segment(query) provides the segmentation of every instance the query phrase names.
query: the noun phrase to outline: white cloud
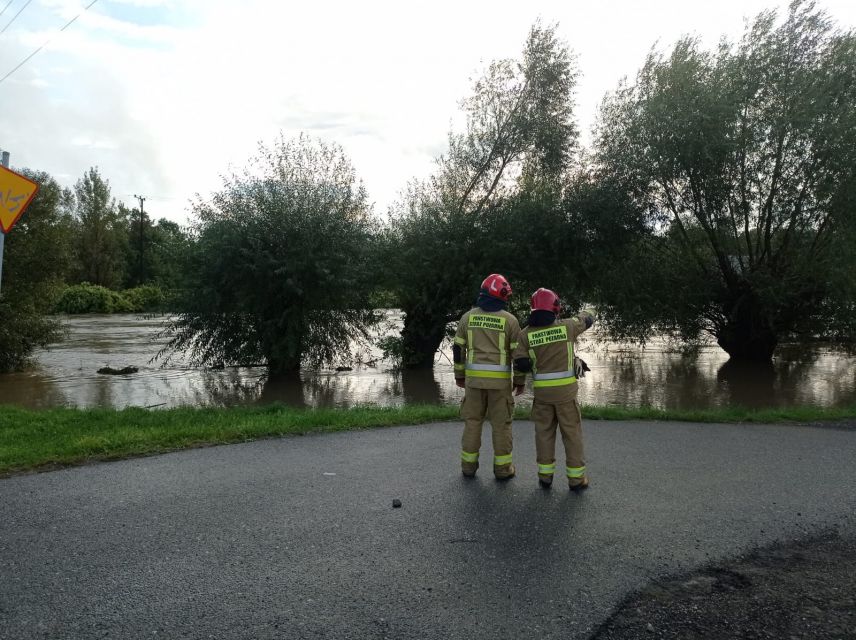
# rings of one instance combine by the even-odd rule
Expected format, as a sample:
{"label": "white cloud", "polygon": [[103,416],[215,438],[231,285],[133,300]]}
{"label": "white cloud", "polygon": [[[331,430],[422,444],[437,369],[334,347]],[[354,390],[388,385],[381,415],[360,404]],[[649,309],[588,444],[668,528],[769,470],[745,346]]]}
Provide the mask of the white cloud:
{"label": "white cloud", "polygon": [[[529,26],[539,16],[548,22],[559,20],[561,33],[576,52],[582,75],[576,96],[578,120],[584,130],[590,126],[603,93],[614,88],[622,75],[634,75],[655,40],[667,45],[684,33],[696,32],[712,45],[722,33],[740,34],[743,20],[771,4],[762,0],[688,4],[677,0],[588,2],[578,0],[394,2],[293,2],[204,0],[102,0],[59,37],[56,28],[79,12],[85,3],[71,0],[42,0],[38,13],[28,10],[0,42],[1,66],[21,59],[51,35],[56,40],[4,84],[4,115],[0,122],[0,145],[13,151],[13,161],[61,175],[80,176],[90,165],[99,165],[120,199],[142,191],[152,198],[155,214],[183,220],[185,204],[192,193],[214,190],[229,165],[242,166],[255,151],[258,141],[271,141],[280,129],[290,136],[302,131],[341,143],[348,152],[381,211],[411,177],[429,174],[433,156],[444,149],[450,121],[460,122],[456,104],[469,92],[470,80],[489,59],[519,55]],[[837,1],[824,4],[845,26],[856,23],[856,3]]]}

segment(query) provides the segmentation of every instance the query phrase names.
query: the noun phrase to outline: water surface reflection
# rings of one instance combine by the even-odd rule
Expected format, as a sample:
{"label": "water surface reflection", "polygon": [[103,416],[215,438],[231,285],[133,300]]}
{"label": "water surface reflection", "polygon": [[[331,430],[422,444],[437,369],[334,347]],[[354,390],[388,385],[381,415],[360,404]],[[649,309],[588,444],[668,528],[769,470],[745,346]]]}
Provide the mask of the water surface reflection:
{"label": "water surface reflection", "polygon": [[[110,316],[71,316],[67,318],[68,340],[36,354],[34,368],[22,373],[0,375],[0,402],[38,408],[58,406],[119,407],[229,406],[281,402],[300,407],[351,406],[357,404],[398,405],[406,403],[457,403],[463,393],[454,383],[449,352],[439,355],[433,370],[396,372],[382,360],[374,366],[356,365],[353,371],[304,371],[296,376],[268,379],[263,368],[251,367],[203,370],[178,362],[163,368],[150,361],[164,344],[158,333],[163,319],[114,314]],[[605,341],[595,333],[587,336],[577,348],[592,370],[580,384],[580,400],[590,404],[690,408],[735,405],[750,407],[801,405],[830,406],[856,404],[856,360],[846,353],[821,345],[806,347],[788,346],[780,348],[772,365],[733,364],[716,345],[707,345],[690,357],[676,352],[664,341],[653,341],[644,348],[628,347]],[[117,368],[132,364],[140,369],[136,375],[115,377],[96,374],[97,369],[105,365]],[[393,323],[401,320],[395,312],[389,312]],[[529,389],[521,401],[532,400]],[[371,352],[368,359],[381,356]]]}

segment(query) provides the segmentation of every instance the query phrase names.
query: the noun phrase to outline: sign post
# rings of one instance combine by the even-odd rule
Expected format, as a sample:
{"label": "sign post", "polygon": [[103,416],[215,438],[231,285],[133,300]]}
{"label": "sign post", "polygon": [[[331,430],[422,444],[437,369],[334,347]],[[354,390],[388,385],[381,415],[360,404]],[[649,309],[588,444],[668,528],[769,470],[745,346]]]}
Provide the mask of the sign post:
{"label": "sign post", "polygon": [[0,285],[2,285],[2,271],[5,236],[19,219],[35,196],[38,189],[38,184],[8,169],[10,153],[4,150],[0,156]]}
{"label": "sign post", "polygon": [[[5,236],[5,230],[0,228],[0,287],[2,287],[2,273],[4,252]],[[10,155],[9,152],[3,151],[0,155],[0,166],[7,168],[9,167],[9,159]]]}

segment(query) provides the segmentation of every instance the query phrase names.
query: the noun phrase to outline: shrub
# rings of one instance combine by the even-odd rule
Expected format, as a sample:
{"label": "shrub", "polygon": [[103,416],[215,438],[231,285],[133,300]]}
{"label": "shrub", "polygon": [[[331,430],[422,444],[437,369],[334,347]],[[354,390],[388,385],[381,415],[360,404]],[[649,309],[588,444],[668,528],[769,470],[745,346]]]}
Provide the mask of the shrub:
{"label": "shrub", "polygon": [[144,285],[123,291],[122,295],[130,306],[132,311],[137,312],[148,312],[161,311],[166,307],[167,301],[167,296],[163,289],[154,285]]}
{"label": "shrub", "polygon": [[99,313],[125,313],[135,311],[131,302],[122,295],[105,287],[84,282],[84,283],[68,287],[62,294],[55,308],[56,312],[72,314]]}

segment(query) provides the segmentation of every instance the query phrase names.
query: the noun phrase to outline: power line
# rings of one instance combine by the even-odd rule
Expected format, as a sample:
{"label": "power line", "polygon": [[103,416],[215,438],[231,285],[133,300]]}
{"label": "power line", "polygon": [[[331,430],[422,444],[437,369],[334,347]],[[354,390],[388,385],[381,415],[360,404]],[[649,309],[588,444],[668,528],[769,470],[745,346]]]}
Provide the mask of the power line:
{"label": "power line", "polygon": [[84,10],[69,21],[53,36],[49,39],[4,76],[0,80],[0,84],[4,81],[27,62],[52,41],[54,37],[65,30],[81,16],[84,13],[90,9],[99,0],[92,0],[92,2],[84,8]]}
{"label": "power line", "polygon": [[0,30],[0,34],[4,33],[11,25],[33,0],[28,0],[21,8],[12,18],[2,30]]}
{"label": "power line", "polygon": [[13,0],[9,0],[9,1],[6,5],[1,11],[0,9],[0,16],[2,16],[9,7],[15,1]]}
{"label": "power line", "polygon": [[[146,199],[148,200],[163,201],[168,201],[185,200],[185,198],[177,196],[147,196]],[[130,197],[138,198],[139,196],[133,194],[125,194]]]}

